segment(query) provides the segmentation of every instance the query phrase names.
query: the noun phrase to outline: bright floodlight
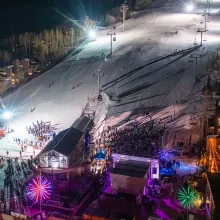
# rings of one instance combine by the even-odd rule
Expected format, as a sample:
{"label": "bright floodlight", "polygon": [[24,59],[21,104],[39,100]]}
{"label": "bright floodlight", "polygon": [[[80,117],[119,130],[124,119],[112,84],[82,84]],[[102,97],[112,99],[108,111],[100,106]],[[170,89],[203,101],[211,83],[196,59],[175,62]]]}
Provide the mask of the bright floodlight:
{"label": "bright floodlight", "polygon": [[186,11],[188,12],[192,12],[194,8],[194,6],[191,2],[190,4],[186,6]]}
{"label": "bright floodlight", "polygon": [[7,111],[3,113],[3,117],[8,120],[11,119],[12,115],[12,113]]}
{"label": "bright floodlight", "polygon": [[89,33],[88,33],[90,38],[95,38],[96,36],[96,32],[94,30],[90,30]]}

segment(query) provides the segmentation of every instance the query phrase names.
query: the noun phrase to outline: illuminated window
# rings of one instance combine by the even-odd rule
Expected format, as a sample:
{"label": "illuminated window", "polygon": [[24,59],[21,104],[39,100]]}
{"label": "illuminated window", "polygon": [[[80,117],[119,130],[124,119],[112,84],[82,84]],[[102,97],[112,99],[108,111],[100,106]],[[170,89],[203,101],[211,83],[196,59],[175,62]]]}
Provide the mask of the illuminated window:
{"label": "illuminated window", "polygon": [[220,126],[220,118],[218,118],[218,126]]}

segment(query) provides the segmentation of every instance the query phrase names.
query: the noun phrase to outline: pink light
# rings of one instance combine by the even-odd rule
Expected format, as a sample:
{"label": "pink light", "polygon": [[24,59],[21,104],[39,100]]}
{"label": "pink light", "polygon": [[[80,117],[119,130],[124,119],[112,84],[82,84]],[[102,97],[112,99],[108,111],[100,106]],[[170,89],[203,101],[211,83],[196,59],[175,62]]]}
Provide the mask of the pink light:
{"label": "pink light", "polygon": [[164,219],[170,219],[169,216],[166,215],[162,210],[158,209],[156,211],[156,215],[161,218]]}
{"label": "pink light", "polygon": [[38,177],[34,178],[32,183],[28,185],[28,193],[27,193],[30,198],[31,199],[37,202],[41,200],[45,200],[45,199],[49,198],[51,190],[51,186],[50,182],[46,179],[41,177]]}

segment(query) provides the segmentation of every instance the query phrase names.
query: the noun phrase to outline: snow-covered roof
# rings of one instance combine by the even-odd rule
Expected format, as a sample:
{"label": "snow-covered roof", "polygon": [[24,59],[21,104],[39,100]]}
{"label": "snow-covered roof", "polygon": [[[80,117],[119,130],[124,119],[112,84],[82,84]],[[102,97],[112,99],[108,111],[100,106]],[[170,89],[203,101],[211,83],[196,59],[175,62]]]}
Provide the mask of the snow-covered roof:
{"label": "snow-covered roof", "polygon": [[83,134],[84,133],[72,127],[69,129],[63,130],[42,150],[40,154],[44,154],[45,153],[53,150],[63,155],[68,156],[71,154],[74,149],[81,138]]}
{"label": "snow-covered roof", "polygon": [[40,154],[43,154],[52,150],[53,150],[63,155],[68,156],[70,155],[87,129],[91,129],[94,123],[93,124],[93,120],[85,116],[78,117],[71,127],[60,132],[46,147],[42,150]]}
{"label": "snow-covered roof", "polygon": [[150,163],[144,163],[139,161],[125,160],[120,160],[116,165],[114,169],[113,167],[110,171],[110,173],[122,175],[129,176],[137,177],[142,178],[144,178],[147,171],[150,165]]}
{"label": "snow-covered roof", "polygon": [[80,116],[82,117],[77,118],[73,124],[72,127],[82,132],[85,132],[87,128],[88,129],[90,130],[93,126],[94,124],[93,120],[85,116]]}

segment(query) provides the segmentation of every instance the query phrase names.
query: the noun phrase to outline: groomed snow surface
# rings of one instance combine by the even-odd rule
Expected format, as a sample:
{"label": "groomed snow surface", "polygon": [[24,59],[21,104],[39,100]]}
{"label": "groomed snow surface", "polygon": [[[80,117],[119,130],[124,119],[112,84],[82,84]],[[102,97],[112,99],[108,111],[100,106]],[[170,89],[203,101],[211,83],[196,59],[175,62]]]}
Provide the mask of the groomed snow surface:
{"label": "groomed snow surface", "polygon": [[[208,31],[203,34],[203,46],[199,47],[200,41],[200,33],[197,32],[198,28],[204,28],[204,18],[201,13],[205,10],[205,5],[200,5],[193,15],[186,13],[181,5],[181,1],[175,1],[174,7],[171,1],[156,1],[155,6],[148,10],[134,13],[131,18],[125,22],[125,32],[122,32],[122,25],[116,27],[116,39],[113,43],[113,57],[104,61],[101,55],[102,48],[107,56],[110,50],[110,37],[106,35],[108,30],[99,31],[97,41],[85,44],[77,55],[71,56],[47,72],[34,79],[3,99],[6,109],[14,112],[14,118],[10,122],[10,127],[16,131],[10,136],[17,137],[26,136],[26,127],[39,120],[48,121],[52,124],[58,124],[57,132],[67,128],[80,116],[84,108],[96,111],[97,128],[105,121],[105,125],[117,126],[129,123],[133,120],[145,123],[151,118],[141,113],[149,113],[156,123],[160,122],[160,126],[167,122],[167,136],[166,145],[170,146],[169,141],[173,135],[180,131],[187,136],[192,133],[192,141],[196,142],[199,137],[199,128],[198,117],[200,113],[201,97],[201,91],[207,79],[205,69],[213,54],[219,46],[219,13],[217,13],[220,3],[212,3],[213,8],[207,26]],[[0,154],[6,156],[6,150],[17,152],[19,157],[20,146],[16,149],[15,143],[10,143],[14,142],[7,137],[0,141]],[[103,91],[103,102],[97,102],[95,98],[98,92],[98,78],[95,74],[98,70],[105,75],[99,77]],[[189,56],[197,56],[201,54],[202,58],[198,60],[197,76],[201,82],[195,82],[195,59]],[[160,6],[161,2],[166,2],[165,7],[154,8]],[[192,118],[197,123],[192,123]]]}

